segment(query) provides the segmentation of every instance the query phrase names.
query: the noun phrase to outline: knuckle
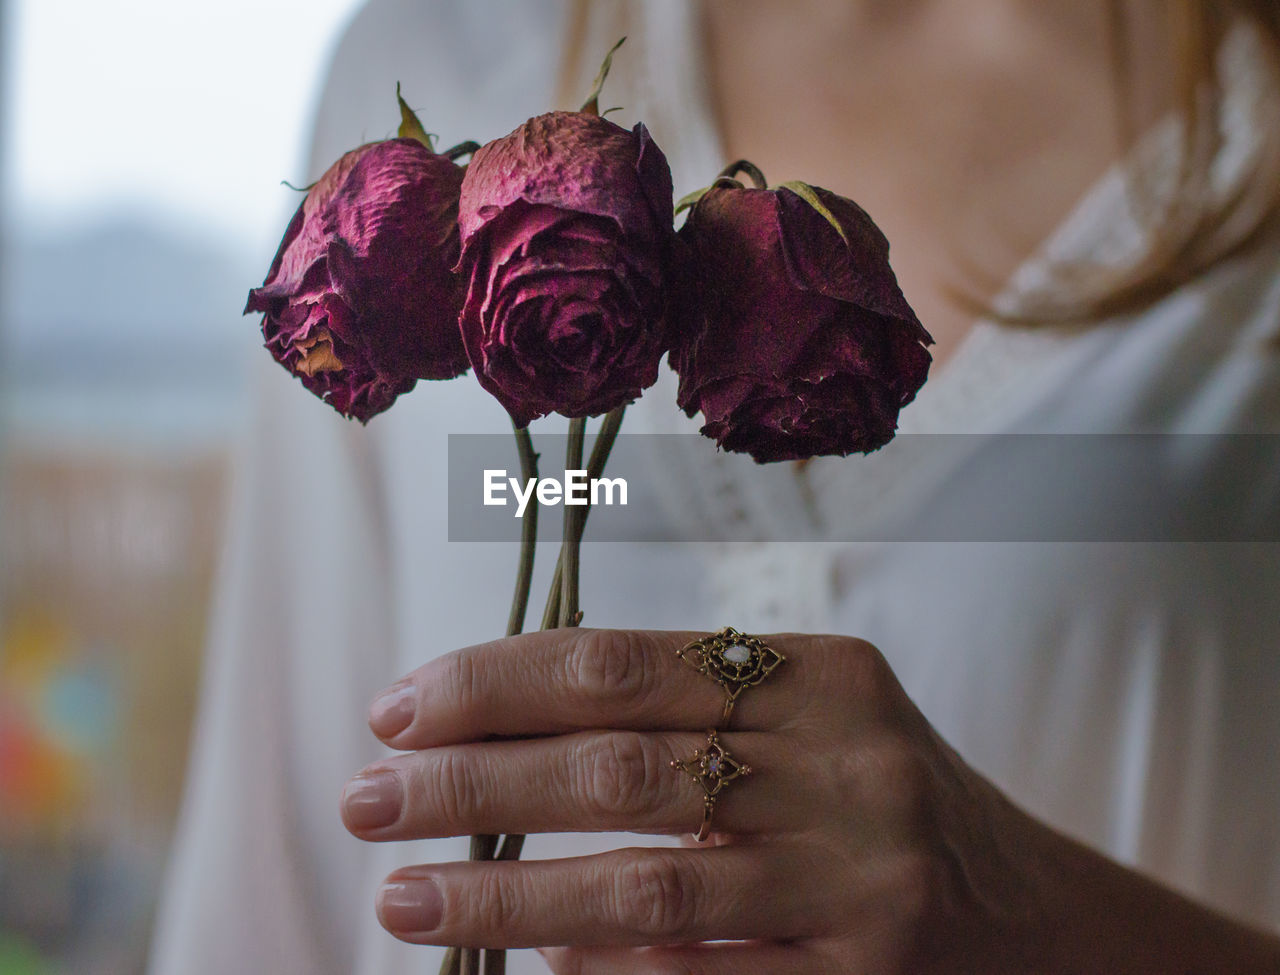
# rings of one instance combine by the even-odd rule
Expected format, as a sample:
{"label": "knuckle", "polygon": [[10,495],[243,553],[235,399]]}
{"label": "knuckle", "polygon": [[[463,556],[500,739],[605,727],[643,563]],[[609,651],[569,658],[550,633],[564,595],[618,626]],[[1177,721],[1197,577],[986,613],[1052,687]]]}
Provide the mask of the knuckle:
{"label": "knuckle", "polygon": [[474,656],[468,653],[458,653],[449,657],[439,683],[440,691],[453,712],[465,722],[478,715],[483,714],[485,705],[483,673]]}
{"label": "knuckle", "polygon": [[618,921],[621,927],[655,943],[688,940],[694,936],[699,892],[702,886],[689,858],[678,858],[655,851],[645,851],[627,858],[615,875],[614,891]]}
{"label": "knuckle", "polygon": [[517,875],[513,872],[487,871],[478,872],[474,886],[473,902],[465,917],[481,919],[484,929],[489,932],[509,932],[522,928],[522,906],[524,900],[519,889],[512,884]]}
{"label": "knuckle", "polygon": [[935,774],[931,763],[917,746],[895,736],[880,745],[876,751],[875,764],[880,792],[903,820],[914,823],[922,819],[932,808],[935,782]]}
{"label": "knuckle", "polygon": [[849,639],[841,641],[825,655],[826,666],[821,668],[818,677],[826,693],[837,693],[843,700],[875,705],[890,700],[897,686],[896,678],[884,657],[875,646],[863,640]]}
{"label": "knuckle", "polygon": [[571,678],[589,697],[625,706],[642,706],[653,691],[654,669],[648,665],[647,646],[639,635],[623,631],[596,630],[583,632],[575,637],[570,656]]}
{"label": "knuckle", "polygon": [[482,802],[482,789],[481,784],[469,766],[458,753],[450,750],[445,752],[429,765],[429,780],[425,783],[427,794],[434,797],[435,812],[438,817],[441,830],[452,834],[468,828],[476,819],[481,810]]}
{"label": "knuckle", "polygon": [[899,840],[907,841],[913,846],[927,842],[934,832],[939,798],[938,777],[927,755],[917,746],[903,736],[891,734],[831,758],[831,774],[837,777],[833,790],[836,800],[862,809]]}
{"label": "knuckle", "polygon": [[658,764],[655,742],[640,733],[615,732],[599,737],[590,743],[585,761],[580,763],[585,775],[581,790],[587,805],[604,818],[611,821],[633,816],[653,801],[657,777],[655,773]]}

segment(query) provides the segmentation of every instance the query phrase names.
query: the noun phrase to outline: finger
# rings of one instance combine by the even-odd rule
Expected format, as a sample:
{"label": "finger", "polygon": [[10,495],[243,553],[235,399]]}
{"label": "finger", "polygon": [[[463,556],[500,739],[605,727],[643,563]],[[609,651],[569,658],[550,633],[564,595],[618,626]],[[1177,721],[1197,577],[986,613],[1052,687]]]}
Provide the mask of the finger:
{"label": "finger", "polygon": [[[686,733],[586,732],[556,737],[439,747],[396,757],[371,766],[349,783],[342,804],[344,822],[355,835],[375,842],[479,834],[611,831],[675,834],[697,832],[703,816],[704,793],[697,780],[670,765],[707,748],[706,736]],[[724,771],[731,772],[730,760],[751,770],[724,783],[714,809],[713,827],[718,831],[745,834],[798,832],[814,827],[836,813],[826,800],[835,794],[826,762],[779,733],[727,733],[718,742],[728,753]],[[838,802],[847,799],[847,789],[835,796]]]}
{"label": "finger", "polygon": [[807,944],[754,941],[636,948],[586,947],[540,949],[540,953],[555,975],[625,975],[629,973],[649,975],[794,975],[800,971],[806,975],[847,974],[847,969],[837,969],[819,952]]}
{"label": "finger", "polygon": [[751,847],[726,846],[707,850],[629,849],[594,856],[535,862],[505,861],[466,862],[405,868],[391,875],[377,895],[379,921],[396,937],[409,943],[499,948],[550,946],[679,944],[706,940],[787,939],[820,935],[825,911],[814,879],[829,853],[780,844]]}
{"label": "finger", "polygon": [[[677,652],[700,634],[683,632],[558,629],[496,641],[448,654],[422,667],[378,697],[371,710],[370,727],[393,748],[416,749],[499,736],[547,735],[594,728],[693,730],[723,725],[726,690],[678,657]],[[742,691],[732,714],[733,729],[762,730],[783,726],[789,718],[803,712],[819,687],[830,688],[819,673],[822,639],[794,634],[767,638],[788,660],[761,683]]]}

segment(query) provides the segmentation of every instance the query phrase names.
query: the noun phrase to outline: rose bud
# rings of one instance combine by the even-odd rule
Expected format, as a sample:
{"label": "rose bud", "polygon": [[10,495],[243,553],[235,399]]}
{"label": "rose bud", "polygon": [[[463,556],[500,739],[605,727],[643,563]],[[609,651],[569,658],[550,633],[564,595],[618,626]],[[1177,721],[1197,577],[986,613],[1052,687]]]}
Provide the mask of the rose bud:
{"label": "rose bud", "polygon": [[642,124],[629,131],[593,114],[558,112],[532,118],[509,135],[483,147],[473,156],[462,185],[459,215],[463,251],[458,267],[466,287],[461,323],[467,353],[480,383],[502,403],[519,427],[552,412],[571,417],[598,415],[632,400],[656,381],[659,362],[665,350],[665,279],[674,241],[671,173],[665,158]]}
{"label": "rose bud", "polygon": [[900,409],[912,400],[928,374],[932,340],[901,293],[888,262],[888,240],[859,206],[829,191],[797,183],[773,189],[748,189],[721,179],[698,198],[679,234],[691,253],[687,284],[673,341],[671,363],[679,375],[678,404],[690,417],[701,411],[706,422],[701,431],[727,450],[749,453],[758,463],[874,451],[893,438]]}
{"label": "rose bud", "polygon": [[310,390],[344,415],[366,422],[422,379],[449,379],[467,370],[467,360],[456,323],[462,295],[452,269],[459,252],[456,218],[463,168],[414,139],[400,138],[364,145],[340,158],[311,189],[293,218],[262,287],[251,290],[245,312],[264,312],[263,332],[269,352]]}

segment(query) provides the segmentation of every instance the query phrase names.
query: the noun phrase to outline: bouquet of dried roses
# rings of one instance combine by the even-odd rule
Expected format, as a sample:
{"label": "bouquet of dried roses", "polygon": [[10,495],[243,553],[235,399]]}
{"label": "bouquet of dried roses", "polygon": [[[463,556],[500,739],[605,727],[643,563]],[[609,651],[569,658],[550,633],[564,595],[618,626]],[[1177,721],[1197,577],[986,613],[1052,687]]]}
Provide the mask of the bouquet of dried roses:
{"label": "bouquet of dried roses", "polygon": [[[469,369],[511,416],[524,479],[538,477],[529,423],[552,413],[571,418],[565,470],[582,470],[587,418],[603,416],[587,466],[588,478],[600,478],[628,405],[656,381],[664,354],[679,377],[677,404],[721,447],[766,462],[873,451],[893,438],[900,409],[911,401],[929,373],[931,339],[904,298],[888,263],[888,242],[861,207],[829,191],[796,181],[770,188],[757,168],[742,160],[675,206],[668,162],[642,123],[627,131],[597,112],[615,45],[581,111],[545,113],[485,146],[468,142],[441,153],[397,90],[402,121],[396,138],[361,146],[340,158],[309,190],[286,232],[263,285],[251,290],[245,312],[260,312],[266,347],[303,385],[343,415],[367,422],[422,379],[453,379]],[[578,625],[579,551],[589,507],[565,506],[562,547],[542,618],[543,629]],[[532,576],[537,504],[524,516],[520,559],[507,633],[523,630]],[[480,836],[472,839],[472,859],[517,858],[524,837]],[[449,953],[443,972],[479,972],[479,950]],[[504,953],[484,952],[485,973],[502,972]],[[674,218],[689,211],[678,232]]]}

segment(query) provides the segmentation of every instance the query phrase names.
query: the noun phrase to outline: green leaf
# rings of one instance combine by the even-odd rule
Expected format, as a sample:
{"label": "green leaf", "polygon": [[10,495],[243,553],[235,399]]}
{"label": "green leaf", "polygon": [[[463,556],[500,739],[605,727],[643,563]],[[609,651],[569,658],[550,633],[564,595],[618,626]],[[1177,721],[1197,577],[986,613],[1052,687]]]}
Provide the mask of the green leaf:
{"label": "green leaf", "polygon": [[431,151],[435,151],[432,135],[425,130],[414,112],[408,105],[401,95],[401,86],[397,81],[396,90],[396,95],[401,114],[401,122],[397,132],[398,138],[408,138],[418,141]]}
{"label": "green leaf", "polygon": [[625,35],[608,52],[593,83],[593,87],[579,111],[590,114],[599,114],[599,97],[610,70],[613,56],[626,40]]}
{"label": "green leaf", "polygon": [[803,199],[820,214],[835,228],[847,245],[849,245],[849,241],[844,229],[836,218],[823,203],[812,186],[801,181],[791,181],[779,184],[778,188],[787,188]]}

